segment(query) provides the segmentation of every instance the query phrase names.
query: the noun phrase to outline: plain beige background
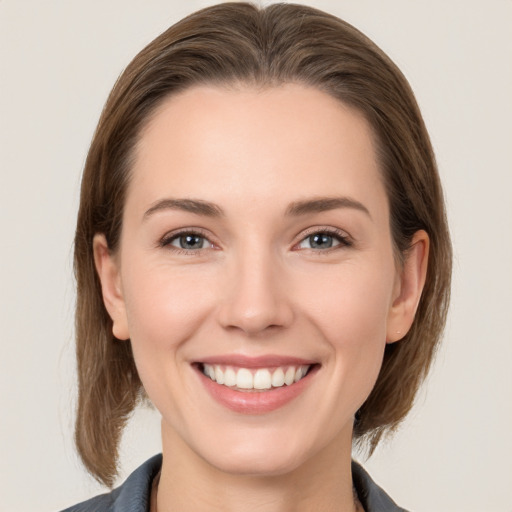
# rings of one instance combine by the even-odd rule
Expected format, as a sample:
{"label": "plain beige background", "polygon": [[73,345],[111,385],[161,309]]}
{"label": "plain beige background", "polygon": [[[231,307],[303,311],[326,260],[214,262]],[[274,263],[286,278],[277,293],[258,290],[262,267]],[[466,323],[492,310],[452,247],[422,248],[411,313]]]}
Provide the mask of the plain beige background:
{"label": "plain beige background", "polygon": [[[511,0],[424,0],[310,0],[310,4],[340,16],[364,31],[395,60],[412,83],[434,142],[446,193],[455,251],[453,301],[444,345],[434,370],[414,410],[393,442],[381,447],[365,466],[400,505],[417,512],[512,512],[512,10]],[[72,242],[81,168],[100,110],[115,79],[136,52],[172,23],[209,2],[166,0],[0,0],[0,512],[56,511],[102,491],[83,471],[72,448],[74,388]],[[136,414],[122,444],[123,477],[159,449],[159,423],[156,413],[142,410]]]}

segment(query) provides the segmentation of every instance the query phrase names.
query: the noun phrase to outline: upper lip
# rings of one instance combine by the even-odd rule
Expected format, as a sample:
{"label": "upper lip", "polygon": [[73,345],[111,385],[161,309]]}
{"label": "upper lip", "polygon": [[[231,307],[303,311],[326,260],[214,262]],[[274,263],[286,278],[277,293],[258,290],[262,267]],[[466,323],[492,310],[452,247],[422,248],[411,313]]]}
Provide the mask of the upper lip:
{"label": "upper lip", "polygon": [[248,356],[239,354],[226,354],[224,355],[210,356],[194,362],[213,365],[222,365],[239,367],[244,368],[263,368],[285,366],[297,366],[318,364],[318,361],[296,357],[277,355]]}

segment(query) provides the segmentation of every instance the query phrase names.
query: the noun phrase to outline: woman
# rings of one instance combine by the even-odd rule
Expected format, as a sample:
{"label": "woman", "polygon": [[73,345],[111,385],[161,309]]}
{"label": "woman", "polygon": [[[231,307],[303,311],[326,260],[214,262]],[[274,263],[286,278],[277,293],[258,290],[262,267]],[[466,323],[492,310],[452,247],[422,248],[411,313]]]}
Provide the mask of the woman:
{"label": "woman", "polygon": [[116,474],[118,442],[127,419],[139,401],[150,400],[162,415],[162,454],[137,469],[120,488],[67,510],[160,510],[374,511],[401,510],[350,457],[353,441],[372,451],[385,434],[393,431],[409,411],[418,388],[429,368],[444,325],[449,295],[451,252],[442,194],[431,145],[412,92],[399,70],[371,41],[344,21],[309,7],[282,4],[260,9],[243,2],[205,8],[174,25],[142,50],[117,81],[102,114],[84,170],[75,245],[77,288],[77,353],[80,388],[75,440],[84,465],[99,481],[111,487]]}

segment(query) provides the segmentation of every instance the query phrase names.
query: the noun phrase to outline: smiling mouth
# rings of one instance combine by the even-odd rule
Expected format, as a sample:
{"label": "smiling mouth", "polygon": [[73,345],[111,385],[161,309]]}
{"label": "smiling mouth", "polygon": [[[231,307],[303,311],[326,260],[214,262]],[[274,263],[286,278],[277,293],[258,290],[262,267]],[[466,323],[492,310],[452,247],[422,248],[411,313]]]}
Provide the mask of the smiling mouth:
{"label": "smiling mouth", "polygon": [[301,397],[315,380],[315,376],[323,365],[315,360],[269,354],[256,357],[250,357],[238,354],[225,354],[210,357],[191,363],[195,370],[208,394],[220,405],[238,414],[260,415],[270,413],[283,407]]}
{"label": "smiling mouth", "polygon": [[199,368],[203,374],[218,384],[237,391],[246,392],[259,392],[282,388],[298,382],[306,376],[315,365],[291,365],[268,368],[248,368],[225,365],[201,363]]}

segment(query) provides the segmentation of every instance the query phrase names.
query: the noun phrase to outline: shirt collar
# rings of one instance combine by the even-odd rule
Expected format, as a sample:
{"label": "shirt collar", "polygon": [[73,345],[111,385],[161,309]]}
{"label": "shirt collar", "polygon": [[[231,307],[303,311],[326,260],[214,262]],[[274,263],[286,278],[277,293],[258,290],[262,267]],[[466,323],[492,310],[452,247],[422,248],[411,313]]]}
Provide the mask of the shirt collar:
{"label": "shirt collar", "polygon": [[[148,512],[152,485],[152,481],[161,469],[162,461],[162,455],[158,454],[147,461],[134,471],[123,484],[113,492],[112,506],[108,512]],[[402,508],[398,507],[394,501],[373,481],[368,473],[356,462],[352,460],[352,473],[355,490],[366,512],[408,512]]]}

